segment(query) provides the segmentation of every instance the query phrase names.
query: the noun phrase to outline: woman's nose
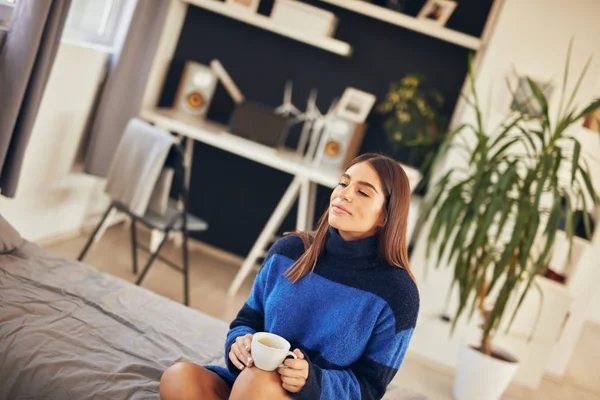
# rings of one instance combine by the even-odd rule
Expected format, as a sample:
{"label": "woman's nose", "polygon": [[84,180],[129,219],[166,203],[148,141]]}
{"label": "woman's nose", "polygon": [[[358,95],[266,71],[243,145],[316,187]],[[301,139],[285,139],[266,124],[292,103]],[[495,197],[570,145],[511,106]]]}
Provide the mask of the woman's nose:
{"label": "woman's nose", "polygon": [[352,199],[352,191],[350,188],[350,186],[349,186],[345,188],[344,189],[341,193],[341,198],[347,201],[351,201]]}

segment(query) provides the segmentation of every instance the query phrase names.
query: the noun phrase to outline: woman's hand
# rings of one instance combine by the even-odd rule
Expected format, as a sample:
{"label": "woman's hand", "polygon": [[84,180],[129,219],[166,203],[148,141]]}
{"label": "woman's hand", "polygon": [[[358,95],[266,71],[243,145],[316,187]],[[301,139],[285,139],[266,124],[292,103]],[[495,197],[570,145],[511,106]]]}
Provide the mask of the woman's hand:
{"label": "woman's hand", "polygon": [[299,359],[288,359],[283,362],[286,367],[277,368],[282,381],[282,387],[289,392],[296,393],[300,391],[304,386],[308,378],[309,370],[309,365],[305,358],[303,353],[299,349],[295,349],[294,352]]}
{"label": "woman's hand", "polygon": [[245,366],[246,367],[251,367],[253,364],[253,360],[251,356],[251,344],[253,336],[252,334],[247,334],[243,336],[237,337],[235,341],[232,345],[229,354],[229,359],[239,370],[243,370]]}

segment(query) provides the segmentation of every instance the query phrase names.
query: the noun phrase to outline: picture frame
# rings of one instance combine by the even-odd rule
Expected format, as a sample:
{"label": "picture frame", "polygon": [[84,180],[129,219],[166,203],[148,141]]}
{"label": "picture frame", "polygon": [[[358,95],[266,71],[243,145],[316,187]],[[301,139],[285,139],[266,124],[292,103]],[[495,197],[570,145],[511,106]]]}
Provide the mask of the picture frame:
{"label": "picture frame", "polygon": [[454,11],[457,5],[456,1],[448,0],[428,0],[418,14],[416,18],[433,23],[437,25],[444,26]]}
{"label": "picture frame", "polygon": [[583,127],[593,132],[600,133],[600,108],[599,108],[594,111],[593,112],[586,115],[583,120]]}
{"label": "picture frame", "polygon": [[[528,82],[528,75],[520,75],[516,77],[514,84],[514,91],[511,97],[510,110],[519,112],[532,117],[539,117],[542,111],[538,103],[534,99],[534,95]],[[556,85],[552,79],[542,79],[529,77],[531,79],[537,84],[547,98],[550,99]]]}
{"label": "picture frame", "polygon": [[256,13],[258,9],[260,2],[260,0],[226,0],[227,4],[240,9],[250,11],[248,12]]}
{"label": "picture frame", "polygon": [[351,87],[347,87],[344,92],[337,106],[337,115],[353,122],[360,123],[365,122],[367,117],[371,111],[376,101],[376,96],[372,94]]}

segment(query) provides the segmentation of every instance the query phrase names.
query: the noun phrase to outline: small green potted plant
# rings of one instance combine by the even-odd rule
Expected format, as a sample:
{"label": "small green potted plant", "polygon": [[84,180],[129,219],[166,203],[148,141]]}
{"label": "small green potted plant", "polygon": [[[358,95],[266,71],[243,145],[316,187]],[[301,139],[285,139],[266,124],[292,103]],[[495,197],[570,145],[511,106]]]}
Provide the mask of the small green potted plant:
{"label": "small green potted plant", "polygon": [[378,105],[377,110],[384,116],[383,127],[394,156],[403,162],[418,169],[425,175],[437,151],[445,136],[444,128],[446,120],[439,114],[444,101],[442,96],[438,91],[425,89],[423,84],[425,80],[424,75],[415,73],[406,75],[400,80],[391,84],[384,100]]}

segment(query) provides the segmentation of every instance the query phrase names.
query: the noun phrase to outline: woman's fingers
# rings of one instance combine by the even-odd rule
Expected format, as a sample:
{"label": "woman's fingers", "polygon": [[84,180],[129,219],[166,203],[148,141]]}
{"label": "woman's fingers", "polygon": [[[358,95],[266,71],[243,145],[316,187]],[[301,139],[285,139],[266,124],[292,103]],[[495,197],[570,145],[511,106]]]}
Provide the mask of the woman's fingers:
{"label": "woman's fingers", "polygon": [[288,385],[291,386],[295,386],[300,387],[304,385],[305,384],[305,380],[298,378],[283,376],[282,375],[281,379],[283,383]]}
{"label": "woman's fingers", "polygon": [[248,334],[242,337],[244,345],[244,348],[249,352],[251,352],[251,344],[253,336],[252,334]]}
{"label": "woman's fingers", "polygon": [[243,337],[244,348],[248,353],[249,361],[247,366],[251,366],[253,363],[253,359],[251,353],[251,345],[253,336],[252,334],[248,334],[244,336]]}
{"label": "woman's fingers", "polygon": [[235,343],[234,343],[231,348],[230,352],[229,353],[229,358],[233,365],[235,365],[238,369],[242,370],[244,367],[244,366],[238,358],[238,357],[235,353],[234,349],[235,345]]}
{"label": "woman's fingers", "polygon": [[289,385],[285,383],[282,383],[282,388],[289,392],[294,393],[296,393],[300,391],[301,389],[301,387],[297,386]]}
{"label": "woman's fingers", "polygon": [[240,354],[240,360],[247,366],[251,366],[252,362],[252,358],[250,352],[250,348],[251,338],[249,342],[248,335],[236,338],[236,344]]}
{"label": "woman's fingers", "polygon": [[[242,367],[247,366],[248,366],[248,356],[243,353],[240,348],[240,346],[234,343],[232,346],[232,350],[238,360],[238,363],[241,363]],[[239,368],[242,369],[244,368]]]}
{"label": "woman's fingers", "polygon": [[295,369],[288,367],[282,367],[278,368],[278,373],[282,376],[280,377],[298,378],[306,380],[307,378],[306,373],[304,369]]}

